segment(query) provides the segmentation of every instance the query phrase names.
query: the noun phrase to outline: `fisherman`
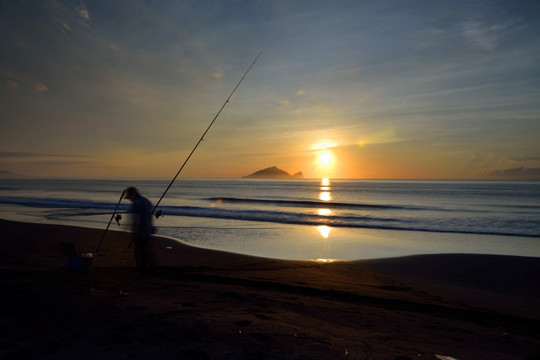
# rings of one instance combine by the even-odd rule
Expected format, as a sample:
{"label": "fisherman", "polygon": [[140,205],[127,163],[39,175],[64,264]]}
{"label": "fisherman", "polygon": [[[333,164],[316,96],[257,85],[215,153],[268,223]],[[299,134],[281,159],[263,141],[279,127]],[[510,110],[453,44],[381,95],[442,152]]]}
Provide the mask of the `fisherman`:
{"label": "fisherman", "polygon": [[138,191],[135,187],[128,187],[125,191],[125,198],[133,202],[130,211],[133,215],[133,235],[132,240],[129,246],[134,245],[134,255],[139,273],[142,275],[147,275],[148,269],[154,265],[151,256],[151,248],[150,237],[153,231],[152,220],[152,204],[148,199],[140,195]]}

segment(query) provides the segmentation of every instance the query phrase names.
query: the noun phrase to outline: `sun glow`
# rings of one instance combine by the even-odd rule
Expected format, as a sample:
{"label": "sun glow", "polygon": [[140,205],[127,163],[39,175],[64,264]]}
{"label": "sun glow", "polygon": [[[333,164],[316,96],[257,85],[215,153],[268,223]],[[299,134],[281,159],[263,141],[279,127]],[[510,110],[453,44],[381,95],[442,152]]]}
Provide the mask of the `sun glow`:
{"label": "sun glow", "polygon": [[327,178],[333,177],[337,166],[338,161],[336,157],[334,150],[337,150],[338,143],[328,140],[318,142],[311,147],[314,157],[313,162],[315,175],[316,177]]}
{"label": "sun glow", "polygon": [[320,165],[328,165],[332,164],[333,160],[333,156],[331,151],[327,150],[324,150],[320,152],[318,156],[318,161]]}

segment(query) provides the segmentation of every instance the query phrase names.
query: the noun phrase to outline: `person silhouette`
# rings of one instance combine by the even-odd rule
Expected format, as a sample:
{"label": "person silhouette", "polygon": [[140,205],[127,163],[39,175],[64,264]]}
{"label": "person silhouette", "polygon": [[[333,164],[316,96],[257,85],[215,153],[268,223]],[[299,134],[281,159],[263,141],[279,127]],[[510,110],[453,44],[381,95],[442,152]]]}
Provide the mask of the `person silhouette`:
{"label": "person silhouette", "polygon": [[132,205],[130,211],[133,217],[132,231],[133,233],[132,239],[129,246],[134,246],[134,255],[139,273],[142,275],[147,275],[149,267],[153,267],[153,263],[151,255],[151,244],[150,237],[153,231],[152,218],[152,205],[150,201],[141,195],[135,187],[128,187],[125,191],[125,198],[131,201]]}

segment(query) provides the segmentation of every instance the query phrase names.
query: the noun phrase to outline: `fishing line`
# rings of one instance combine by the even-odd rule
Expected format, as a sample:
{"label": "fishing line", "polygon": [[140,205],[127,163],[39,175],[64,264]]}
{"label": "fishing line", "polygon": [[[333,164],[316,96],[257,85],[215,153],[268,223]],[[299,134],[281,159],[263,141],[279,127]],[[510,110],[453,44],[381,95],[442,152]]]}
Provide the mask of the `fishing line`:
{"label": "fishing line", "polygon": [[[169,184],[160,198],[152,210],[152,213],[155,215],[156,219],[162,216],[162,211],[155,212],[158,206],[191,157],[208,132],[236,91],[258,59],[262,53],[262,50],[256,57],[251,64],[240,80],[236,85],[213,119],[200,138],[188,156],[185,160],[176,174]],[[116,213],[121,201],[125,194],[125,189],[122,193],[109,222],[102,236],[99,241],[93,254],[96,256],[98,251],[114,218],[118,223],[121,219],[121,215],[117,215]],[[128,245],[122,256],[121,263],[123,262],[126,253],[130,246]]]}
{"label": "fishing line", "polygon": [[124,190],[121,195],[112,214],[108,224],[97,245],[94,251],[93,255],[96,256],[101,245],[104,239],[113,220],[114,219],[115,219],[119,225],[119,223],[122,217],[118,213],[118,216],[116,213],[121,202],[125,194],[125,190]]}
{"label": "fishing line", "polygon": [[162,210],[156,211],[157,208],[164,197],[193,154],[199,145],[203,140],[205,136],[221,113],[233,95],[262,53],[262,50],[256,57],[235,87],[234,88],[215,116],[197,143],[183,163],[178,171],[165,190],[163,194],[158,201],[154,207],[152,211],[157,220],[162,214]]}

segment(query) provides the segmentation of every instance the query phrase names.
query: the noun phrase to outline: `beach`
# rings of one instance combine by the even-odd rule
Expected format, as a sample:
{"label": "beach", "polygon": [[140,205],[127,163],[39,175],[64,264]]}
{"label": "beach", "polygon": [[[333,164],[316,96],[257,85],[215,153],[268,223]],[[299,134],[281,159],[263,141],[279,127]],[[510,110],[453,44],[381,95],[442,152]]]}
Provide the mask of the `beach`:
{"label": "beach", "polygon": [[157,270],[153,276],[137,276],[131,251],[123,256],[130,238],[129,232],[109,231],[88,273],[83,274],[64,269],[66,258],[59,245],[60,241],[72,241],[79,252],[92,252],[104,230],[79,227],[0,220],[0,256],[2,329],[0,339],[0,359],[147,359],[402,359],[538,359],[540,355],[540,281],[540,258],[494,255],[456,254],[424,255],[372,260],[324,262],[268,259],[194,247],[168,238],[155,236],[152,240]]}

